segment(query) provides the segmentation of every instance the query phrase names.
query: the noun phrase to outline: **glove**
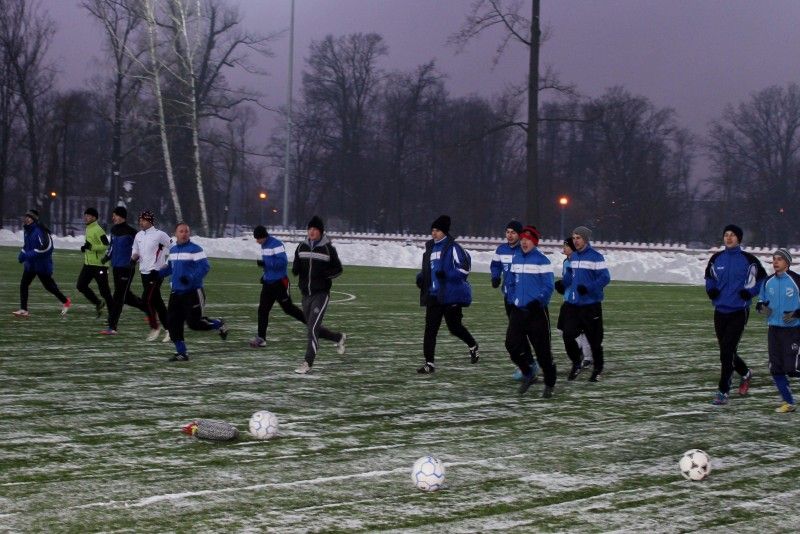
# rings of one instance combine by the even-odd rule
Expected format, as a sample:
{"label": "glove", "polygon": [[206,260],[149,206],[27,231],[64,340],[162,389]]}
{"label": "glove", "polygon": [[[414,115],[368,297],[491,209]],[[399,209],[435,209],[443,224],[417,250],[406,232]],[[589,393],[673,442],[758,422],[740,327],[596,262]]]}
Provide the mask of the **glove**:
{"label": "glove", "polygon": [[129,268],[133,270],[135,270],[137,266],[137,261],[135,260],[131,260],[129,264]]}
{"label": "glove", "polygon": [[421,290],[423,287],[423,283],[422,278],[421,276],[417,276],[416,279],[416,286]]}
{"label": "glove", "polygon": [[533,312],[538,310],[542,307],[540,302],[537,300],[533,300],[527,304],[526,309],[529,311]]}
{"label": "glove", "polygon": [[751,300],[753,297],[751,293],[747,290],[742,288],[739,292],[739,296],[744,300]]}
{"label": "glove", "polygon": [[256,261],[257,265],[261,267],[264,267],[264,261],[261,259],[260,259]]}
{"label": "glove", "polygon": [[760,314],[766,316],[768,319],[774,311],[768,306],[770,302],[766,301],[767,302],[758,302],[756,306],[756,311]]}
{"label": "glove", "polygon": [[92,249],[92,245],[90,242],[86,241],[83,246],[83,249],[81,250],[87,250],[91,251]]}
{"label": "glove", "polygon": [[80,247],[80,251],[83,252],[85,252],[87,250],[87,246],[85,246],[89,243],[86,243]]}
{"label": "glove", "polygon": [[179,277],[179,280],[182,284],[187,285],[188,285],[190,280],[189,280],[188,276],[184,275],[183,275]]}
{"label": "glove", "polygon": [[577,292],[581,295],[586,295],[588,292],[588,288],[584,285],[582,284],[577,286]]}
{"label": "glove", "polygon": [[719,297],[720,293],[720,290],[716,288],[712,288],[706,291],[708,296],[711,300],[714,300]]}
{"label": "glove", "polygon": [[438,270],[440,271],[436,271],[435,274],[436,278],[441,279],[439,280],[444,280],[446,276],[445,272],[442,270]]}
{"label": "glove", "polygon": [[109,262],[111,258],[109,256],[105,256],[101,259],[101,263],[105,264]]}
{"label": "glove", "polygon": [[25,252],[24,251],[20,251],[20,252],[18,255],[18,262],[20,263],[24,263],[26,258]]}
{"label": "glove", "polygon": [[492,288],[496,288],[495,289],[499,287],[501,283],[501,279],[499,278],[492,278],[491,281]]}
{"label": "glove", "polygon": [[283,277],[280,281],[284,288],[288,289],[289,285],[289,281],[288,277]]}
{"label": "glove", "polygon": [[563,280],[557,280],[554,285],[555,289],[559,294],[564,295],[565,293],[566,287],[564,284]]}
{"label": "glove", "polygon": [[784,324],[790,324],[797,318],[796,313],[795,311],[788,311],[783,313],[783,320]]}

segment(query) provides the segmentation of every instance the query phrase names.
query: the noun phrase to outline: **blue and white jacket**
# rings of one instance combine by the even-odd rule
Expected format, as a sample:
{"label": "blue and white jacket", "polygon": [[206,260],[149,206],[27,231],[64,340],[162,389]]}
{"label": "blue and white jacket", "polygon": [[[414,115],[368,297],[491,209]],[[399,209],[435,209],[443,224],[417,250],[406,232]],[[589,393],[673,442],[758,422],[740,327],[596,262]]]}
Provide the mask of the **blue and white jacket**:
{"label": "blue and white jacket", "polygon": [[492,259],[490,264],[491,280],[498,280],[502,278],[503,283],[501,289],[505,297],[506,302],[511,303],[510,290],[514,283],[513,276],[510,272],[513,256],[519,249],[519,242],[514,246],[504,243],[498,246]]}
{"label": "blue and white jacket", "polygon": [[[761,263],[756,257],[737,246],[723,249],[711,256],[705,271],[705,286],[707,292],[712,289],[716,289],[720,292],[719,296],[712,301],[717,311],[725,313],[732,313],[749,307],[751,303],[751,298],[759,294],[763,282],[767,274]],[[750,299],[743,299],[739,294],[742,289],[747,290],[750,295]]]}
{"label": "blue and white jacket", "polygon": [[282,280],[288,276],[287,268],[288,266],[288,258],[284,244],[280,240],[270,235],[261,246],[261,253],[264,273],[261,279],[266,283],[272,283]]}
{"label": "blue and white jacket", "polygon": [[774,311],[767,320],[767,324],[772,327],[800,327],[800,321],[797,317],[789,323],[783,323],[783,313],[788,312],[800,313],[800,275],[790,270],[782,274],[773,274],[767,277],[759,292],[759,305],[766,305]]}
{"label": "blue and white jacket", "polygon": [[23,264],[24,271],[52,275],[53,271],[53,263],[52,259],[53,245],[52,239],[47,230],[37,222],[33,222],[32,224],[23,226],[24,232],[24,242],[22,251],[18,255],[19,262]]}
{"label": "blue and white jacket", "polygon": [[[565,302],[579,306],[585,306],[601,302],[604,298],[604,289],[610,281],[610,275],[603,255],[588,245],[581,251],[574,251],[569,258],[569,269],[565,269],[563,281],[566,288],[564,298]],[[586,295],[581,295],[577,290],[581,284],[587,288]]]}
{"label": "blue and white jacket", "polygon": [[551,262],[542,252],[535,248],[526,253],[519,247],[512,259],[511,271],[512,285],[510,291],[511,302],[518,308],[525,308],[534,300],[538,301],[542,307],[548,307],[554,288],[554,276]]}
{"label": "blue and white jacket", "polygon": [[171,276],[171,287],[173,293],[184,294],[203,288],[203,279],[210,270],[210,266],[206,254],[200,246],[190,240],[183,244],[174,244],[170,249],[167,265],[159,271],[161,277]]}
{"label": "blue and white jacket", "polygon": [[449,305],[459,304],[465,306],[469,306],[472,300],[471,287],[467,279],[470,271],[467,267],[466,253],[463,249],[451,236],[447,236],[437,242],[433,240],[427,241],[422,263],[422,271],[417,274],[417,285],[420,289],[420,304],[425,307],[434,299],[438,304]]}

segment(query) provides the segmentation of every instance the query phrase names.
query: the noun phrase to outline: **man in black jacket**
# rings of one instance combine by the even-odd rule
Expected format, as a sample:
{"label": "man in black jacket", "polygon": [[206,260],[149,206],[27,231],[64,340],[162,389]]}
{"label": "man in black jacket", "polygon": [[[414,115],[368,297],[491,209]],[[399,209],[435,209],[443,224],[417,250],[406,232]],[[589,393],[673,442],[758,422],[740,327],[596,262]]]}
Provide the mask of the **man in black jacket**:
{"label": "man in black jacket", "polygon": [[342,272],[342,266],[337,253],[330,240],[324,233],[324,224],[320,217],[314,215],[307,225],[308,239],[299,244],[295,252],[292,271],[295,276],[299,276],[299,286],[302,296],[302,306],[308,329],[308,343],[304,361],[294,372],[301,374],[309,374],[317,353],[319,337],[335,342],[339,354],[345,354],[346,334],[330,331],[321,324],[329,302],[332,279],[338,277]]}

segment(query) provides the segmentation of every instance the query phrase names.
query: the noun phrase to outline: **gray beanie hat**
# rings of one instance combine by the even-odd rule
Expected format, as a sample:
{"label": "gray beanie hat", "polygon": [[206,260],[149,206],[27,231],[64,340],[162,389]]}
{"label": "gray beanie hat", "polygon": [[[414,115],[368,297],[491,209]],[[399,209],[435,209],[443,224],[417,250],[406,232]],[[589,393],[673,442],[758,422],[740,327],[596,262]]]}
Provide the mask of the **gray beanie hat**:
{"label": "gray beanie hat", "polygon": [[792,258],[791,254],[788,249],[784,248],[779,248],[773,252],[773,257],[778,256],[784,259],[790,266],[792,263]]}
{"label": "gray beanie hat", "polygon": [[588,242],[590,240],[592,232],[588,227],[584,226],[578,226],[573,230],[573,234],[581,236],[584,240]]}

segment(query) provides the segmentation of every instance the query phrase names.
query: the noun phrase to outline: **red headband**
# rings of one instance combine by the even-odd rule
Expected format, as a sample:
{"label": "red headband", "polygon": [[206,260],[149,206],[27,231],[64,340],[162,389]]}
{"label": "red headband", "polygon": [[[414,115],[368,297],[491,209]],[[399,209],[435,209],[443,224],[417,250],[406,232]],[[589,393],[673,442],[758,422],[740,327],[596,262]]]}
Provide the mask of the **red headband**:
{"label": "red headband", "polygon": [[525,226],[520,233],[520,239],[527,239],[533,242],[534,246],[538,246],[541,235],[537,229],[532,226]]}

